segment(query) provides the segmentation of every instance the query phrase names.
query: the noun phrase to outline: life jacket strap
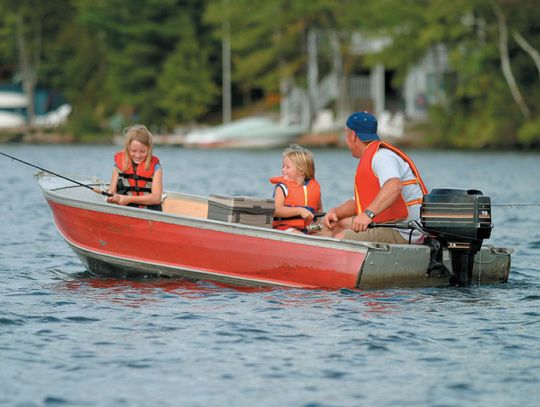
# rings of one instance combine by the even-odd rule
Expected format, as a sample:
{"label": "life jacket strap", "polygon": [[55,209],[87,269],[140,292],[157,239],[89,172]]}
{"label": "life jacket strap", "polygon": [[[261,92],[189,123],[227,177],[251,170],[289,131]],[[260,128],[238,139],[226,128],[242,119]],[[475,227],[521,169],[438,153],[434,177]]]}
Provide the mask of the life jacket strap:
{"label": "life jacket strap", "polygon": [[153,178],[141,176],[136,174],[129,174],[121,172],[120,174],[118,175],[124,178],[134,179],[135,180],[139,180],[143,181],[150,182],[154,179]]}
{"label": "life jacket strap", "polygon": [[151,193],[152,189],[147,187],[131,186],[124,186],[123,185],[122,190],[127,192],[131,191],[140,192],[146,192]]}
{"label": "life jacket strap", "polygon": [[418,204],[422,204],[422,199],[416,199],[414,200],[413,200],[405,202],[406,205],[409,206],[415,205]]}
{"label": "life jacket strap", "polygon": [[420,181],[416,178],[410,180],[404,181],[403,180],[401,184],[404,186],[418,184],[420,184]]}
{"label": "life jacket strap", "polygon": [[[293,220],[300,219],[304,219],[299,215],[294,215],[296,216],[286,217],[273,217],[274,222],[275,221]],[[302,207],[306,209],[307,209],[314,214],[315,214],[315,210],[313,207],[307,206],[295,206],[285,205],[288,207]]]}
{"label": "life jacket strap", "polygon": [[[401,182],[402,186],[413,185],[420,185],[420,180],[417,178],[415,178],[410,180],[404,181]],[[406,206],[410,206],[423,203],[421,198],[419,199],[417,199],[405,202]]]}

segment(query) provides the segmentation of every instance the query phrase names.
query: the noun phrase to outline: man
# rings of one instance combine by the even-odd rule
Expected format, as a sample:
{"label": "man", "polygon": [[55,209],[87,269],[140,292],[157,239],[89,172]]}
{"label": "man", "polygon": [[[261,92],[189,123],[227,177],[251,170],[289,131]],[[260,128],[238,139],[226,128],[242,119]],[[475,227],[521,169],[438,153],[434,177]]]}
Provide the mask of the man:
{"label": "man", "polygon": [[393,243],[421,243],[423,237],[417,232],[411,233],[411,230],[401,230],[393,228],[367,228],[371,222],[382,223],[407,222],[419,219],[422,199],[427,190],[414,163],[407,155],[392,145],[382,142],[377,134],[377,119],[367,112],[355,112],[346,121],[345,141],[353,156],[360,159],[356,173],[354,187],[355,192],[354,199],[350,199],[339,206],[328,211],[322,223],[336,238]]}

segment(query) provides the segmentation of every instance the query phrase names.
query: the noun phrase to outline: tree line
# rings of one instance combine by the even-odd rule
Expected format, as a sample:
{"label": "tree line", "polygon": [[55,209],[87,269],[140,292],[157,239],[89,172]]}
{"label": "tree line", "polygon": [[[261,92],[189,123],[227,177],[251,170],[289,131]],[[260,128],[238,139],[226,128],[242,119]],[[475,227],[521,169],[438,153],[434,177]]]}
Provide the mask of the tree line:
{"label": "tree line", "polygon": [[[327,33],[331,44],[320,50],[322,72],[330,69],[331,53],[340,52],[342,76],[383,63],[394,72],[392,87],[401,87],[408,70],[431,49],[443,43],[448,52],[450,70],[440,79],[444,98],[429,107],[429,140],[434,144],[453,147],[495,147],[536,146],[540,145],[540,33],[536,28],[540,19],[540,0],[348,0],[338,2],[327,0],[0,0],[0,83],[18,81],[30,97],[37,87],[59,90],[74,108],[68,125],[75,134],[103,131],[111,117],[120,115],[125,120],[164,125],[169,128],[219,117],[222,106],[222,65],[224,38],[230,45],[233,103],[235,107],[248,107],[258,100],[279,100],[287,91],[287,84],[306,85],[308,57],[306,38],[310,30]],[[385,38],[388,45],[377,52],[359,55],[351,51],[354,32],[366,38]]]}

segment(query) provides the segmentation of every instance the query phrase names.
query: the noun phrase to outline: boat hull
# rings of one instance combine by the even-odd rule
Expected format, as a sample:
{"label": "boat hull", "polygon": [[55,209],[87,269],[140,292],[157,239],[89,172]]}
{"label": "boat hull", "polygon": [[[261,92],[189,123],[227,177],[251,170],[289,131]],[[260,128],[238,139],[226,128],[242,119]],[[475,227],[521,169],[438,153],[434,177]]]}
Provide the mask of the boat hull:
{"label": "boat hull", "polygon": [[259,236],[256,232],[250,234],[219,230],[219,228],[196,226],[108,213],[69,206],[49,201],[58,230],[93,272],[111,271],[123,274],[148,274],[207,279],[253,285],[274,285],[309,288],[328,288],[357,287],[359,273],[367,251],[346,250],[303,243]]}

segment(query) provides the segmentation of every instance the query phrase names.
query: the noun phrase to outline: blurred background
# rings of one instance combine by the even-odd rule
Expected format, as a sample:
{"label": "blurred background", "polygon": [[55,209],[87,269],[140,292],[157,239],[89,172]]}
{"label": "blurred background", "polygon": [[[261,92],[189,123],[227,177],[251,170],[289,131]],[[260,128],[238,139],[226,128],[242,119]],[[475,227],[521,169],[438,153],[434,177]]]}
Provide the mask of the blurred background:
{"label": "blurred background", "polygon": [[0,141],[47,142],[110,142],[121,137],[122,129],[133,123],[144,123],[154,132],[157,143],[199,147],[271,147],[296,142],[306,145],[327,146],[339,145],[345,119],[354,110],[368,110],[378,117],[381,136],[399,144],[447,148],[539,149],[540,145],[540,57],[540,0],[367,0],[361,1],[297,0],[0,0]]}

